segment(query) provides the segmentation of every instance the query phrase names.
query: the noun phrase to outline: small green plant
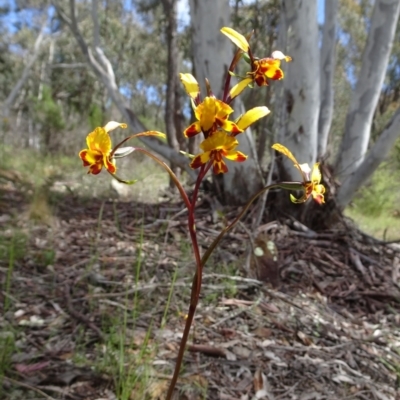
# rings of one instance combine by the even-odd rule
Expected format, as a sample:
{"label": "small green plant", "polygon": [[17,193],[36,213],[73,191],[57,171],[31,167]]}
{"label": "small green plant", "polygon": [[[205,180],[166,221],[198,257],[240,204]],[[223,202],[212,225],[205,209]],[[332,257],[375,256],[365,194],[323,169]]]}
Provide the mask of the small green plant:
{"label": "small green plant", "polygon": [[55,140],[56,135],[63,129],[65,128],[65,123],[61,106],[53,99],[50,86],[43,85],[42,95],[40,99],[33,99],[34,103],[36,122],[41,125],[42,140],[45,153],[50,150],[56,150],[57,140]]}
{"label": "small green plant", "polygon": [[[393,186],[393,177],[396,176],[396,171],[391,170],[388,165],[382,164],[381,165],[374,174],[370,184],[362,188],[358,197],[354,201],[354,207],[359,213],[374,217],[378,217],[387,212],[394,209],[394,205],[398,195],[395,191],[392,190]],[[385,196],[381,194],[385,192]],[[400,178],[400,175],[397,171],[397,173]]]}
{"label": "small green plant", "polygon": [[5,312],[10,308],[10,297],[9,297],[11,290],[13,273],[16,260],[23,258],[25,254],[26,248],[26,236],[18,232],[13,232],[11,237],[0,236],[0,262],[3,261],[7,266],[7,271],[3,288],[5,294],[3,307]]}
{"label": "small green plant", "polygon": [[15,337],[13,331],[4,329],[5,330],[0,331],[0,398],[4,398],[3,395],[7,394],[2,391],[4,390],[3,381],[4,377],[8,371],[11,367],[11,357],[14,352],[15,348]]}
{"label": "small green plant", "polygon": [[377,238],[385,240],[397,240],[400,236],[400,224],[399,222],[400,210],[397,206],[400,200],[400,193],[393,189],[393,181],[400,180],[400,172],[394,168],[393,164],[387,163],[381,165],[373,176],[370,184],[361,189],[358,196],[355,198],[351,207],[346,208],[345,214],[354,220],[363,231]]}
{"label": "small green plant", "polygon": [[0,260],[7,264],[8,264],[11,256],[11,252],[13,253],[13,257],[14,261],[22,259],[26,254],[27,240],[26,234],[22,232],[17,230],[13,231],[9,230],[3,234],[0,233]]}

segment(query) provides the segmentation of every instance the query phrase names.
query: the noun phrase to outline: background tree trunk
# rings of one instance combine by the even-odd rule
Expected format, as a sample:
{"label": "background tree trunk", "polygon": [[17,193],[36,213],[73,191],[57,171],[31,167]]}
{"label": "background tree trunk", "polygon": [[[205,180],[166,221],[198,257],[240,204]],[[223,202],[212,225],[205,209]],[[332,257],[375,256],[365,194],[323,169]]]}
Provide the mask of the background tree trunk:
{"label": "background tree trunk", "polygon": [[339,0],[329,0],[325,2],[325,9],[323,31],[320,64],[320,97],[321,101],[318,125],[318,158],[321,158],[326,152],[333,114],[334,100],[333,80],[335,69],[335,58],[338,5]]}
{"label": "background tree trunk", "polygon": [[[166,36],[168,51],[168,63],[167,67],[168,71],[167,76],[167,86],[165,110],[165,117],[166,133],[169,146],[177,152],[179,152],[180,148],[179,142],[177,136],[183,133],[176,130],[176,89],[178,78],[178,65],[179,55],[177,43],[177,0],[162,0],[164,11],[167,21]],[[180,176],[180,168],[172,162],[171,164],[171,168],[178,177]],[[175,188],[175,182],[170,178],[170,188]]]}
{"label": "background tree trunk", "polygon": [[[293,62],[287,65],[287,73],[284,80],[283,106],[281,111],[284,122],[279,133],[278,141],[290,149],[300,163],[314,163],[317,155],[318,122],[320,93],[319,88],[319,64],[317,12],[317,2],[308,0],[283,0],[283,16],[288,32],[286,53],[293,58]],[[285,179],[299,180],[299,172],[293,167],[293,163],[285,158],[283,162]]]}
{"label": "background tree trunk", "polygon": [[372,16],[366,45],[362,59],[361,69],[357,81],[347,116],[344,134],[339,151],[335,170],[342,183],[342,187],[338,193],[338,201],[342,206],[346,205],[351,197],[349,192],[350,188],[346,181],[351,179],[351,177],[362,163],[368,147],[371,131],[372,121],[382,88],[386,72],[400,10],[400,2],[396,0],[376,0]]}
{"label": "background tree trunk", "polygon": [[[246,131],[236,136],[239,143],[238,149],[248,156],[247,160],[242,163],[237,163],[227,160],[227,164],[229,169],[229,173],[222,175],[224,199],[226,204],[235,205],[241,205],[246,203],[250,197],[260,190],[264,184],[261,168],[258,161],[257,150],[250,126]],[[240,98],[236,98],[234,104],[236,117],[245,112],[244,105]]]}
{"label": "background tree trunk", "polygon": [[348,179],[346,179],[338,191],[337,199],[338,205],[342,208],[349,204],[354,197],[357,190],[365,184],[379,166],[385,159],[392,148],[396,140],[400,135],[400,108],[398,108],[396,112],[381,134],[378,139],[374,144],[371,149],[357,169]]}
{"label": "background tree trunk", "polygon": [[[190,0],[190,11],[192,22],[192,39],[196,78],[199,82],[205,96],[205,88],[204,81],[206,77],[209,81],[214,94],[221,99],[227,71],[234,53],[233,45],[225,36],[220,33],[220,29],[225,26],[231,26],[229,0]],[[238,149],[249,156],[245,163],[239,163],[227,162],[229,172],[217,180],[225,202],[231,204],[242,204],[247,201],[249,197],[262,187],[262,180],[256,154],[254,141],[249,128],[246,132],[237,136],[239,143]],[[237,110],[245,111],[239,98],[231,105]]]}

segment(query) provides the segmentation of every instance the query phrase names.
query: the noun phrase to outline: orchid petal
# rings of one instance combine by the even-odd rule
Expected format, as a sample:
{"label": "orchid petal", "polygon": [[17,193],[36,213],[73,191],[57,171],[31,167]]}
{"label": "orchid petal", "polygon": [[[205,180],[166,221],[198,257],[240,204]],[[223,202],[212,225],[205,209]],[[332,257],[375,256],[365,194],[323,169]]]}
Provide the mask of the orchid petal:
{"label": "orchid petal", "polygon": [[299,166],[299,164],[296,159],[290,151],[289,149],[288,149],[284,146],[278,143],[277,143],[273,145],[272,148],[277,151],[280,152],[285,155],[297,166]]}
{"label": "orchid petal", "polygon": [[89,149],[95,151],[99,151],[102,153],[106,153],[108,154],[111,150],[111,141],[110,137],[104,128],[98,127],[92,132],[87,136],[87,144]]}
{"label": "orchid petal", "polygon": [[299,204],[304,203],[307,199],[307,195],[305,194],[300,198],[298,199],[294,196],[291,194],[290,195],[290,200],[294,203]]}
{"label": "orchid petal", "polygon": [[127,124],[123,123],[121,123],[114,121],[109,121],[104,127],[104,129],[107,133],[119,127],[124,129],[127,128]]}
{"label": "orchid petal", "polygon": [[198,155],[194,157],[194,158],[190,164],[190,167],[193,169],[199,168],[210,160],[210,152],[205,152],[203,153]]}
{"label": "orchid petal", "polygon": [[249,84],[253,82],[253,78],[245,78],[232,87],[229,93],[231,99],[233,99],[239,95]]}
{"label": "orchid petal", "polygon": [[184,130],[184,136],[189,138],[192,137],[201,132],[201,127],[199,122],[197,121],[193,123],[190,126]]}
{"label": "orchid petal", "polygon": [[228,135],[223,131],[217,131],[206,139],[200,144],[200,148],[205,152],[208,152],[214,150],[219,150],[223,149],[226,151],[231,151],[234,147],[238,145],[238,141],[233,137]]}
{"label": "orchid petal", "polygon": [[236,136],[238,134],[243,132],[243,130],[238,127],[234,122],[230,121],[224,121],[222,125],[222,128],[227,131],[232,133],[232,136]]}
{"label": "orchid petal", "polygon": [[311,181],[316,183],[319,184],[321,180],[322,177],[321,174],[319,167],[319,163],[315,163],[312,170],[311,175]]}
{"label": "orchid petal", "polygon": [[228,169],[224,161],[222,159],[220,160],[215,160],[213,163],[213,170],[214,174],[227,173],[228,171]]}
{"label": "orchid petal", "polygon": [[289,56],[284,55],[281,51],[277,50],[278,51],[274,51],[271,56],[272,56],[273,59],[280,60],[286,60],[284,61],[288,62],[292,61],[292,58]]}
{"label": "orchid petal", "polygon": [[243,130],[247,129],[248,127],[261,118],[269,114],[271,112],[270,111],[267,107],[263,106],[259,106],[261,107],[256,107],[250,110],[249,110],[238,119],[237,124],[238,127]]}
{"label": "orchid petal", "polygon": [[239,162],[243,162],[249,157],[243,153],[239,151],[231,151],[224,154],[224,157],[232,161]]}
{"label": "orchid petal", "polygon": [[187,73],[185,74],[181,73],[180,76],[181,81],[188,95],[193,99],[194,99],[198,96],[200,92],[200,88],[198,83],[196,79],[191,74]]}
{"label": "orchid petal", "polygon": [[225,35],[237,46],[242,50],[247,53],[249,49],[249,44],[247,40],[244,36],[233,29],[228,27],[222,27],[221,32]]}

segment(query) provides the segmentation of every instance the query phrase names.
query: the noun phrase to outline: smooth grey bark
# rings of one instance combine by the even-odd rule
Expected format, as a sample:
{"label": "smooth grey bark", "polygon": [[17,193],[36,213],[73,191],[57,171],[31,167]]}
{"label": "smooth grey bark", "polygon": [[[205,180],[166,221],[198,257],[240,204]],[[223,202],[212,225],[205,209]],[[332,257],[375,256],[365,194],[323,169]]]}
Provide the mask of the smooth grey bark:
{"label": "smooth grey bark", "polygon": [[[148,130],[140,121],[132,110],[128,106],[126,99],[123,98],[116,83],[114,72],[111,64],[100,47],[94,47],[95,54],[87,44],[80,31],[76,20],[75,11],[75,0],[69,0],[70,16],[67,15],[57,0],[53,0],[52,3],[56,9],[60,17],[69,28],[74,36],[89,65],[97,77],[106,87],[110,97],[120,112],[132,131],[137,132],[142,132]],[[187,158],[183,156],[171,148],[155,138],[151,137],[141,137],[140,140],[152,150],[180,167],[186,171],[193,180],[196,176],[196,172],[191,169]],[[92,7],[92,19],[95,14]]]}
{"label": "smooth grey bark", "polygon": [[[334,66],[335,28],[337,9],[337,0],[326,0],[324,36],[321,49],[320,68],[318,66],[318,58],[314,51],[318,48],[316,41],[317,35],[315,12],[316,1],[282,0],[282,18],[278,39],[282,43],[288,42],[288,46],[277,47],[293,57],[293,62],[289,64],[284,82],[284,94],[276,97],[274,110],[277,115],[274,122],[275,130],[279,132],[279,141],[291,150],[300,163],[315,161],[316,145],[316,129],[314,122],[318,120],[318,156],[325,155],[333,110],[333,97],[332,82]],[[399,14],[400,4],[399,0],[376,0],[375,6],[370,22],[370,29],[362,61],[362,66],[347,118],[345,132],[338,155],[336,170],[342,182],[336,194],[336,202],[342,209],[351,201],[357,191],[370,177],[389,152],[396,138],[400,136],[400,118],[398,110],[366,156],[372,120],[382,87]],[[292,167],[292,162],[285,160],[284,171],[288,175],[284,178],[298,179],[298,172]],[[318,75],[322,78],[319,92],[321,109],[318,115],[312,112],[318,109],[318,97],[314,91],[317,87]],[[312,12],[307,12],[307,7],[313,7]]]}
{"label": "smooth grey bark", "polygon": [[342,208],[349,204],[356,192],[371,176],[380,164],[385,159],[392,148],[396,140],[400,135],[400,107],[395,113],[379,137],[355,172],[347,179],[344,182],[338,190],[337,199],[338,204]]}
{"label": "smooth grey bark", "polygon": [[[288,31],[286,54],[293,58],[293,62],[288,64],[286,76],[283,82],[284,88],[282,113],[281,117],[285,123],[281,125],[278,138],[279,142],[290,149],[300,163],[306,163],[313,164],[316,160],[317,153],[318,119],[320,103],[318,34],[317,13],[317,0],[283,0],[282,4],[283,14]],[[293,180],[299,180],[299,173],[293,166],[293,162],[284,157],[283,163],[287,177]]]}
{"label": "smooth grey bark", "polygon": [[346,180],[354,180],[352,176],[363,162],[368,147],[373,117],[382,87],[388,63],[400,10],[400,0],[376,0],[373,11],[370,28],[365,49],[363,54],[361,68],[355,89],[353,93],[348,113],[346,119],[345,129],[339,152],[335,170],[342,183],[340,194],[343,198],[338,197],[338,201],[341,205],[348,203],[343,199],[349,199],[349,194],[342,188],[350,188]]}
{"label": "smooth grey bark", "polygon": [[333,81],[335,66],[336,33],[338,9],[339,0],[325,0],[325,8],[324,21],[322,35],[322,43],[320,61],[320,108],[318,126],[318,158],[322,157],[326,151],[333,114],[334,98]]}
{"label": "smooth grey bark", "polygon": [[195,76],[200,85],[204,97],[206,95],[205,88],[205,78],[209,80],[213,92],[216,97],[220,98],[223,91],[223,87],[227,70],[231,61],[233,52],[231,44],[224,35],[220,34],[220,28],[226,26],[230,26],[230,13],[229,0],[189,0],[192,31],[192,46]]}
{"label": "smooth grey bark", "polygon": [[[207,77],[215,96],[221,98],[227,72],[236,48],[231,43],[220,31],[223,26],[231,26],[229,0],[190,0],[190,11],[192,26],[192,33],[195,77],[200,84],[203,95],[206,95],[204,81]],[[224,196],[227,202],[231,204],[243,204],[247,202],[250,196],[259,190],[263,183],[254,142],[250,129],[235,137],[239,142],[237,149],[249,156],[244,163],[227,162],[229,171],[222,177]],[[235,117],[245,112],[241,101],[238,97],[231,106],[238,112]]]}
{"label": "smooth grey bark", "polygon": [[[176,112],[175,108],[176,104],[176,87],[178,79],[178,58],[179,56],[177,40],[177,0],[162,0],[162,2],[167,21],[166,34],[166,38],[168,51],[167,82],[165,113],[166,134],[169,146],[177,152],[180,150],[180,146],[177,137],[178,132],[176,130]],[[172,163],[171,168],[178,177],[179,175],[180,169]],[[175,187],[174,181],[170,178],[170,188]]]}
{"label": "smooth grey bark", "polygon": [[[282,82],[278,82],[280,83],[274,85],[274,88],[272,100],[272,112],[274,113],[273,124],[273,141],[274,143],[278,141],[279,134],[277,133],[281,132],[286,124],[286,114],[284,104],[284,86]],[[281,1],[280,8],[280,13],[281,17],[279,23],[279,28],[277,42],[277,49],[287,53],[287,42],[288,30],[286,18],[284,16],[284,5]],[[288,68],[284,65],[285,71]]]}
{"label": "smooth grey bark", "polygon": [[[258,161],[256,146],[250,126],[246,131],[236,136],[239,143],[237,149],[248,156],[247,160],[242,163],[233,162],[226,160],[229,171],[223,175],[223,183],[225,199],[228,204],[235,205],[246,204],[249,198],[261,189],[264,185],[264,181],[261,168]],[[235,115],[235,119],[245,112],[244,105],[240,98],[236,98],[234,106],[236,111]],[[269,118],[267,116],[263,118]]]}
{"label": "smooth grey bark", "polygon": [[[205,78],[209,81],[214,95],[219,99],[222,93],[224,78],[231,59],[231,48],[226,42],[225,38],[219,31],[219,29],[230,24],[229,0],[189,0],[191,22],[192,38],[193,71],[196,78],[199,83],[203,97],[207,95],[206,91]],[[200,134],[190,139],[189,143],[189,151],[197,154],[199,145],[202,139]]]}

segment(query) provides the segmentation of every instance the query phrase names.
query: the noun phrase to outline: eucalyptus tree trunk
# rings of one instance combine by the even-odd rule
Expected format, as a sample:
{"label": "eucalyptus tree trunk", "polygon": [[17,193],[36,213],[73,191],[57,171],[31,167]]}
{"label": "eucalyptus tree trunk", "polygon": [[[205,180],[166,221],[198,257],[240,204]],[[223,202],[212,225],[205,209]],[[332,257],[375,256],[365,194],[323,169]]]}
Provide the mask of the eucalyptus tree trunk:
{"label": "eucalyptus tree trunk", "polygon": [[357,169],[345,182],[339,189],[338,194],[338,204],[343,207],[349,203],[354,196],[358,188],[365,184],[377,168],[385,159],[389,152],[393,147],[397,138],[400,136],[400,109],[399,107],[389,122],[385,127],[379,137],[365,157],[362,163]]}
{"label": "eucalyptus tree trunk", "polygon": [[[282,14],[288,46],[285,50],[287,54],[293,57],[293,62],[288,65],[285,79],[278,140],[292,150],[299,162],[315,163],[316,157],[322,157],[326,151],[333,112],[333,73],[335,66],[335,29],[337,18],[338,0],[325,0],[325,17],[320,58],[318,47],[318,29],[316,17],[317,0],[282,0]],[[399,16],[400,8],[400,0],[376,0],[371,18],[367,40],[362,59],[361,67],[347,116],[344,133],[338,154],[335,168],[341,184],[335,196],[336,204],[343,209],[352,199],[357,191],[370,177],[389,152],[400,132],[400,115],[398,109],[368,153],[372,121],[382,88]],[[298,173],[293,167],[291,161],[284,160],[285,178],[298,179]]]}
{"label": "eucalyptus tree trunk", "polygon": [[[382,88],[393,42],[400,11],[400,0],[376,0],[371,20],[366,46],[363,54],[361,68],[353,94],[349,110],[347,115],[344,134],[336,164],[336,173],[342,183],[337,195],[337,200],[340,206],[344,207],[350,202],[356,191],[374,170],[369,163],[363,163],[367,151],[370,138],[373,117]],[[395,114],[391,122],[400,131],[399,121]],[[356,176],[363,176],[362,180],[355,180]],[[358,169],[368,168],[369,169],[363,172]],[[396,131],[393,126],[388,131]],[[388,148],[383,156],[389,152]],[[387,132],[386,128],[383,133]]]}
{"label": "eucalyptus tree trunk", "polygon": [[[176,89],[178,78],[178,57],[179,55],[177,41],[177,0],[162,0],[162,2],[167,21],[166,33],[166,37],[168,52],[168,60],[167,87],[165,111],[165,117],[166,133],[169,146],[179,153],[180,148],[177,135],[183,132],[176,132],[176,112],[175,108],[176,104]],[[179,178],[180,173],[180,168],[172,162],[170,167]],[[170,178],[170,188],[174,188],[176,183]]]}
{"label": "eucalyptus tree trunk", "polygon": [[339,0],[330,0],[325,2],[324,22],[322,32],[322,42],[320,60],[320,98],[321,102],[320,106],[318,126],[318,157],[321,158],[326,152],[332,120],[334,103],[334,99],[333,80],[335,68],[335,60],[336,38],[338,6]]}
{"label": "eucalyptus tree trunk", "polygon": [[[205,88],[205,77],[209,80],[213,92],[217,97],[221,98],[227,72],[235,50],[230,41],[219,32],[222,27],[231,25],[229,0],[190,0],[190,11],[192,27],[192,37],[195,75],[201,87],[203,96],[206,95]],[[238,149],[249,156],[245,163],[235,163],[227,161],[229,172],[223,175],[222,180],[224,199],[229,204],[244,204],[250,196],[262,187],[262,179],[257,159],[253,137],[249,129],[236,137],[239,142]],[[240,99],[236,99],[232,107],[240,113],[244,112]]]}
{"label": "eucalyptus tree trunk", "polygon": [[[282,17],[287,30],[287,46],[286,53],[293,58],[293,62],[288,64],[286,68],[287,73],[282,83],[284,87],[283,92],[283,102],[281,112],[281,126],[278,136],[278,141],[287,147],[293,152],[300,163],[315,163],[317,155],[318,133],[318,120],[320,104],[319,62],[317,10],[317,0],[282,0]],[[293,162],[285,158],[283,162],[285,179],[299,180],[299,172],[293,166]]]}

